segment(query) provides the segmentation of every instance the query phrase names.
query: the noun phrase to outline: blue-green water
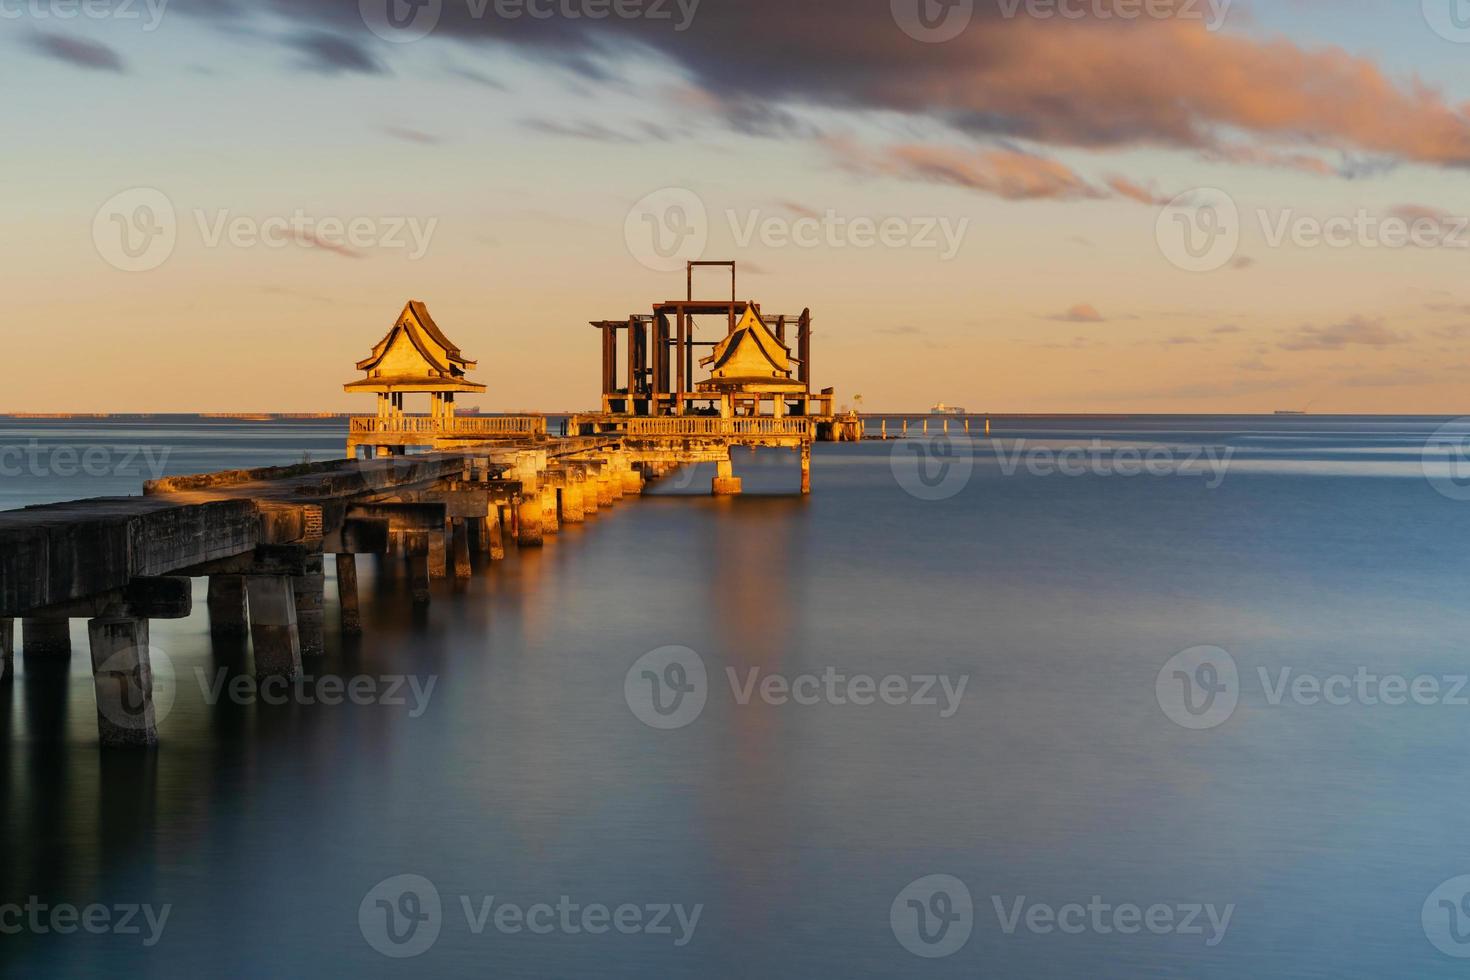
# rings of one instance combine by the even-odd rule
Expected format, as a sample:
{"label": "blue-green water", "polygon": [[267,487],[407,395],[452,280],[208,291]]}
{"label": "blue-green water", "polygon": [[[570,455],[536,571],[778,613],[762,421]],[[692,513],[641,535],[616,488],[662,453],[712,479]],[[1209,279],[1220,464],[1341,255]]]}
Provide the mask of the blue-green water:
{"label": "blue-green water", "polygon": [[[1452,690],[1470,670],[1470,512],[1453,442],[1431,439],[1446,419],[1304,418],[1002,420],[991,440],[817,446],[811,498],[799,498],[794,455],[735,455],[747,496],[733,501],[705,497],[711,472],[699,467],[547,543],[480,568],[465,592],[439,584],[429,613],[414,617],[398,570],[362,558],[365,636],[346,643],[329,627],[327,656],[306,666],[312,677],[362,678],[363,703],[264,703],[207,694],[219,671],[248,674],[248,648],[211,645],[201,586],[193,618],[153,625],[174,686],[156,753],[99,753],[84,622],[73,622],[76,652],[67,675],[16,657],[20,675],[0,698],[4,860],[0,860],[0,956],[13,976],[986,977],[1461,977],[1465,918],[1453,878],[1470,872],[1464,817],[1470,798],[1459,757],[1470,733],[1470,690]],[[149,471],[70,473],[53,448],[152,447],[168,473],[333,458],[343,445],[340,423],[231,423],[190,420],[0,422],[0,446],[29,448],[45,463],[0,475],[0,507],[136,490]],[[169,909],[163,928],[57,934],[48,918],[11,931],[30,895],[50,906]],[[704,668],[702,711],[650,716],[642,685],[679,678],[639,658],[672,645]],[[1221,675],[1170,658],[1198,646]],[[586,908],[624,909],[623,932]],[[1137,453],[1156,473],[1122,477]],[[937,704],[912,703],[927,677]],[[913,881],[945,874],[944,895]]]}

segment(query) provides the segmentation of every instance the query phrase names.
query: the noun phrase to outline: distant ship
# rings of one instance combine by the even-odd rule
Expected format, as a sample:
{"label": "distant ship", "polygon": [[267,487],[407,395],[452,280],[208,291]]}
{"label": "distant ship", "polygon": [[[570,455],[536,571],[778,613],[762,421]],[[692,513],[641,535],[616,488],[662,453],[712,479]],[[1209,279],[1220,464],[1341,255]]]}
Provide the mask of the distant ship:
{"label": "distant ship", "polygon": [[952,415],[961,416],[969,414],[964,408],[947,406],[941,401],[930,409],[930,415]]}
{"label": "distant ship", "polygon": [[1306,411],[1292,410],[1279,410],[1274,413],[1277,416],[1304,416],[1308,414]]}

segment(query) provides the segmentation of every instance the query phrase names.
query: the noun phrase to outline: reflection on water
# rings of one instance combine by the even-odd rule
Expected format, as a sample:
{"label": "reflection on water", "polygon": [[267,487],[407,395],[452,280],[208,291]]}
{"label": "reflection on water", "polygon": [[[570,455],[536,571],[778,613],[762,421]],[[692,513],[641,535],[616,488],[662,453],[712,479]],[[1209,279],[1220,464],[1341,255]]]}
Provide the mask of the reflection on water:
{"label": "reflection on water", "polygon": [[[433,607],[415,615],[396,561],[360,558],[364,636],[345,642],[332,629],[312,677],[360,678],[363,703],[272,703],[208,695],[249,679],[249,641],[210,642],[199,582],[193,619],[154,624],[153,642],[171,661],[176,694],[156,753],[100,753],[82,623],[69,666],[27,661],[1,701],[1,902],[171,906],[164,936],[152,949],[131,935],[0,934],[7,975],[70,977],[136,975],[857,976],[1454,976],[1460,969],[1426,940],[1420,910],[1433,888],[1468,869],[1460,838],[1468,795],[1456,764],[1469,715],[1452,705],[1270,704],[1258,673],[1465,675],[1470,583],[1458,534],[1470,506],[1436,491],[1422,470],[1423,447],[1440,420],[1028,420],[975,443],[973,475],[953,497],[923,502],[900,488],[885,443],[817,447],[812,498],[800,498],[793,454],[736,455],[747,497],[709,499],[707,468],[499,563],[480,562],[467,590],[436,582]],[[183,442],[172,471],[330,457],[341,439],[329,424],[183,425],[153,432],[87,422],[85,440]],[[1233,903],[1233,919],[1217,947],[1191,935],[1005,932],[994,909],[1026,902]],[[1198,478],[1006,475],[998,445],[1123,446],[1236,447],[1235,461],[1216,490]],[[702,906],[691,943],[656,934],[474,931],[462,907],[501,902]],[[917,704],[740,702],[729,677],[819,675],[830,669],[845,675],[969,677],[964,701],[951,718]],[[1190,732],[1170,721],[1156,700],[1156,674],[1176,652],[1207,643],[1228,650],[1241,669],[1240,706],[1220,728]],[[890,930],[890,905],[909,883],[931,873],[958,877],[974,896],[974,933],[958,954],[930,961],[909,954]],[[624,675],[642,654],[672,644],[696,650],[709,674],[708,704],[689,726],[665,732],[643,725],[624,701]],[[427,877],[443,900],[438,941],[412,961],[383,958],[363,939],[358,906],[380,881],[403,873]],[[34,477],[5,483],[7,504],[122,491],[107,480]]]}

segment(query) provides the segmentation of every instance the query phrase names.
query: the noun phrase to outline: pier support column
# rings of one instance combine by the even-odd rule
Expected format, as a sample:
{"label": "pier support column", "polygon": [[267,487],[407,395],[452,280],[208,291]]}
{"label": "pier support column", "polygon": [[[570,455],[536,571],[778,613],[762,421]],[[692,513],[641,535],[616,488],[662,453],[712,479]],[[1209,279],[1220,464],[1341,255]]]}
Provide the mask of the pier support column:
{"label": "pier support column", "polygon": [[256,676],[260,678],[275,676],[294,678],[301,673],[302,655],[292,580],[290,576],[249,576],[247,582]]}
{"label": "pier support column", "polygon": [[306,574],[292,577],[291,582],[302,657],[322,656],[325,651],[324,628],[324,597],[325,589],[324,556],[317,554],[306,558]]}
{"label": "pier support column", "polygon": [[742,494],[742,482],[740,478],[734,476],[732,463],[728,455],[723,459],[717,461],[717,473],[712,482],[712,494],[718,496],[730,496]]}
{"label": "pier support column", "polygon": [[595,466],[585,466],[581,468],[583,473],[582,496],[584,518],[596,515],[601,507],[601,495],[597,478],[597,470]]}
{"label": "pier support column", "polygon": [[428,606],[431,597],[429,560],[431,540],[436,537],[442,541],[442,535],[434,532],[413,532],[408,534],[405,540],[410,585],[414,606]]}
{"label": "pier support column", "polygon": [[100,742],[105,747],[147,746],[156,744],[158,739],[153,698],[153,680],[149,651],[149,625],[146,619],[117,616],[92,619],[88,624]]}
{"label": "pier support column", "polygon": [[249,635],[246,583],[243,575],[211,575],[208,580],[207,606],[209,615],[211,635],[216,638],[240,638]]}
{"label": "pier support column", "polygon": [[555,486],[546,485],[539,490],[543,534],[557,535],[560,530],[559,499],[558,490]]}
{"label": "pier support column", "polygon": [[801,493],[808,496],[811,491],[811,459],[812,449],[809,444],[804,444],[800,451],[801,477]]}
{"label": "pier support column", "polygon": [[570,524],[583,523],[585,519],[584,506],[583,500],[585,483],[576,471],[569,471],[566,480],[566,484],[562,489],[562,508],[561,517],[564,522]]}
{"label": "pier support column", "polygon": [[597,470],[597,493],[599,509],[611,507],[615,498],[612,492],[612,484],[610,468],[604,465]]}
{"label": "pier support column", "polygon": [[522,547],[539,547],[543,545],[542,512],[539,493],[535,492],[522,499],[517,508],[517,544]]}
{"label": "pier support column", "polygon": [[447,520],[443,531],[431,531],[428,535],[427,545],[428,549],[427,556],[430,578],[444,578],[448,576],[448,548],[447,543],[451,532],[449,523]]}
{"label": "pier support column", "polygon": [[462,519],[454,519],[452,526],[452,533],[454,576],[457,581],[464,581],[470,579],[472,572],[470,558],[469,539],[467,522]]}
{"label": "pier support column", "polygon": [[343,635],[356,636],[362,633],[359,598],[356,556],[353,554],[337,554],[336,559],[336,570],[341,618],[340,627]]}
{"label": "pier support column", "polygon": [[489,507],[486,519],[489,553],[492,560],[503,560],[506,556],[503,529],[500,508],[498,504],[491,503]]}
{"label": "pier support column", "polygon": [[23,648],[26,657],[70,657],[72,650],[69,619],[60,619],[23,618],[22,622],[23,628]]}
{"label": "pier support column", "polygon": [[0,619],[0,683],[10,682],[14,676],[14,619]]}
{"label": "pier support column", "polygon": [[623,482],[622,487],[624,495],[640,495],[643,490],[644,481],[641,473],[636,467],[630,466],[622,474]]}
{"label": "pier support column", "polygon": [[489,551],[489,535],[487,523],[484,518],[466,518],[466,524],[470,547],[473,554],[486,555]]}

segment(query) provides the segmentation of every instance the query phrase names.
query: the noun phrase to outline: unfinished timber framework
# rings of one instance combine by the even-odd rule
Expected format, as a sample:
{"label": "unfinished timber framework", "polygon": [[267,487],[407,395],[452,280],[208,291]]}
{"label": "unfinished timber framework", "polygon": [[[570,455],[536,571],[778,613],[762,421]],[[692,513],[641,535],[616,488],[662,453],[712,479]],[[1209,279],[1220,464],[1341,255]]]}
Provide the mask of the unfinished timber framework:
{"label": "unfinished timber framework", "polygon": [[[463,581],[473,574],[472,553],[503,561],[512,548],[536,548],[567,525],[585,523],[680,466],[714,462],[713,494],[730,497],[743,491],[730,459],[734,446],[791,449],[800,459],[800,492],[810,494],[813,442],[862,438],[858,416],[833,414],[833,389],[811,390],[811,312],[771,319],[753,302],[736,300],[734,262],[729,301],[694,301],[693,275],[690,264],[688,299],[656,305],[651,316],[595,323],[603,333],[603,411],[567,418],[563,434],[550,436],[545,416],[487,417],[457,414],[455,396],[486,390],[467,376],[475,366],[435,323],[424,303],[410,302],[358,368],[364,375],[345,390],[376,395],[377,413],[350,419],[346,460],[168,478],[147,483],[142,496],[86,500],[0,512],[0,684],[11,681],[17,645],[27,659],[63,661],[72,655],[72,619],[86,619],[101,745],[144,746],[158,742],[148,622],[192,615],[195,578],[207,580],[207,609],[213,637],[249,637],[257,677],[298,677],[305,661],[325,653],[326,558],[334,561],[342,635],[361,633],[356,558],[364,553],[407,564],[412,602],[427,605],[434,577]],[[723,340],[696,341],[695,317],[722,317]],[[405,397],[429,394],[429,415],[407,415]],[[623,385],[613,370],[623,329],[628,363]],[[711,351],[696,362],[698,346]],[[795,354],[786,340],[795,330]]]}

